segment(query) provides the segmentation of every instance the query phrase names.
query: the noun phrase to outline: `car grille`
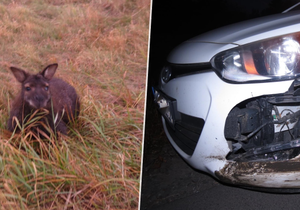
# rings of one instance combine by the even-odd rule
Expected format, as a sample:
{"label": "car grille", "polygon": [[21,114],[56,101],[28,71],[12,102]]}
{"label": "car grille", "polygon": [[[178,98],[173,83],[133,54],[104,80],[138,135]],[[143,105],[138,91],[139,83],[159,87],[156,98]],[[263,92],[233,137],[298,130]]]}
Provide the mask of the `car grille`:
{"label": "car grille", "polygon": [[174,141],[186,154],[191,155],[192,155],[194,151],[202,131],[204,125],[204,121],[203,119],[194,117],[187,115],[181,113],[181,120],[176,122],[175,125],[175,131],[167,122],[166,125],[167,129],[169,133]]}

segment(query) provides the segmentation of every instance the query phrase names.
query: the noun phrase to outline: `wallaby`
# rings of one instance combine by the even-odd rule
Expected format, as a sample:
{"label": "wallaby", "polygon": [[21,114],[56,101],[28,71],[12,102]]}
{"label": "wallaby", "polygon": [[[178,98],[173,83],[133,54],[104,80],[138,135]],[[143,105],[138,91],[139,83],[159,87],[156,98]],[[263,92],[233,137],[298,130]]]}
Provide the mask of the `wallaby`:
{"label": "wallaby", "polygon": [[[68,129],[66,124],[74,120],[79,115],[80,107],[79,98],[74,88],[63,80],[53,77],[59,64],[50,64],[43,70],[37,74],[31,74],[21,69],[14,67],[9,67],[15,77],[21,84],[21,92],[13,101],[8,122],[8,128],[12,133],[15,129],[19,131],[16,121],[16,118],[22,126],[26,119],[29,119],[32,114],[38,110],[46,110],[47,114],[42,120],[42,122],[48,124],[53,131],[58,131],[63,134],[67,134]],[[49,135],[49,132],[45,131],[45,127],[40,125],[36,128],[32,127],[37,134],[39,130],[41,130]]]}

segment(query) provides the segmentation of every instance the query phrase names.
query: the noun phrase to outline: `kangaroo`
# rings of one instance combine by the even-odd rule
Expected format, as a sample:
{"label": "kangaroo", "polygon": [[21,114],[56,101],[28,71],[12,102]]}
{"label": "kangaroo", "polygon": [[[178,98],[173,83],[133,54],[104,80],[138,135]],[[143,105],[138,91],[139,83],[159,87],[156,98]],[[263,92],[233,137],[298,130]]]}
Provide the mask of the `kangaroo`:
{"label": "kangaroo", "polygon": [[[17,81],[21,83],[21,93],[13,100],[7,127],[12,133],[15,129],[19,133],[19,129],[16,122],[16,118],[22,126],[26,122],[34,112],[39,112],[42,110],[46,110],[46,116],[40,121],[47,124],[48,124],[53,131],[57,131],[65,135],[66,135],[68,131],[67,124],[73,120],[79,115],[80,107],[79,98],[74,88],[63,80],[53,77],[59,64],[55,63],[47,66],[46,68],[37,74],[31,74],[19,68],[13,67],[9,67]],[[35,131],[41,130],[48,134],[48,133],[43,126],[39,125],[37,129],[33,127],[34,132]]]}

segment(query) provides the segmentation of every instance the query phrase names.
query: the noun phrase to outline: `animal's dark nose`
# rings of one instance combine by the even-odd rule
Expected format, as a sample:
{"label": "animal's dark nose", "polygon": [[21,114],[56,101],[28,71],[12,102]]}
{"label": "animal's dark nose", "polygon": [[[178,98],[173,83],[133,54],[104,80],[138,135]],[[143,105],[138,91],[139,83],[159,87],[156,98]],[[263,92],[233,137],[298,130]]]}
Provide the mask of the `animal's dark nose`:
{"label": "animal's dark nose", "polygon": [[35,95],[34,100],[35,98],[35,100],[40,102],[44,100],[44,97],[40,95]]}

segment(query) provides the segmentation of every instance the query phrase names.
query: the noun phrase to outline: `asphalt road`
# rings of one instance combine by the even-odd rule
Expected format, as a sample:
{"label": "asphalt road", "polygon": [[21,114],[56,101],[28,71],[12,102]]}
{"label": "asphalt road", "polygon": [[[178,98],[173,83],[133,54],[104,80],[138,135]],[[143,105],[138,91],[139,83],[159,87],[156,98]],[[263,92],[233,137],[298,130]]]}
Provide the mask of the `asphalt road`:
{"label": "asphalt road", "polygon": [[171,146],[164,134],[158,113],[154,110],[153,105],[148,103],[146,118],[146,125],[144,145],[144,157],[142,183],[141,198],[141,210],[170,210],[193,209],[228,209],[232,210],[239,209],[270,209],[274,210],[279,209],[300,209],[300,194],[285,194],[267,193],[249,190],[222,184],[209,175],[193,169],[185,162],[180,157]]}

